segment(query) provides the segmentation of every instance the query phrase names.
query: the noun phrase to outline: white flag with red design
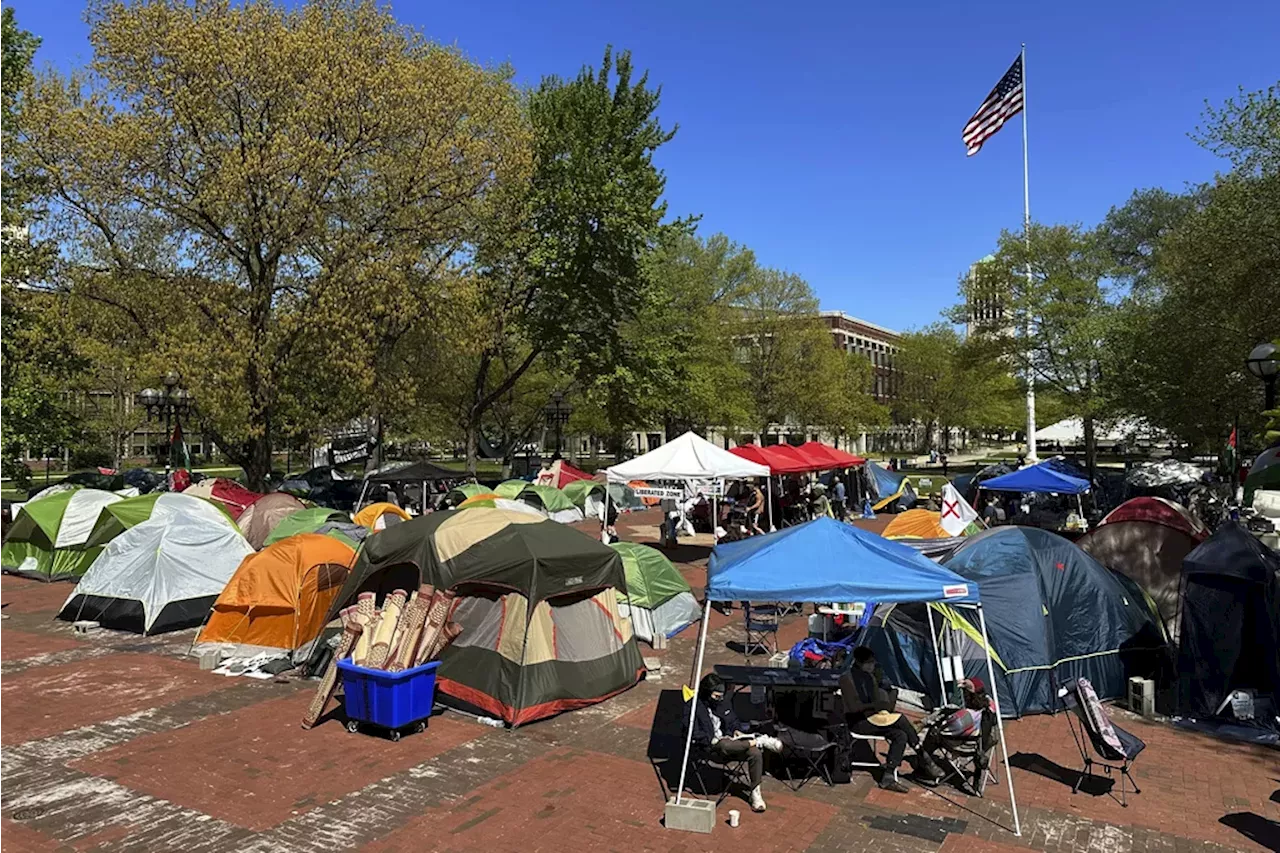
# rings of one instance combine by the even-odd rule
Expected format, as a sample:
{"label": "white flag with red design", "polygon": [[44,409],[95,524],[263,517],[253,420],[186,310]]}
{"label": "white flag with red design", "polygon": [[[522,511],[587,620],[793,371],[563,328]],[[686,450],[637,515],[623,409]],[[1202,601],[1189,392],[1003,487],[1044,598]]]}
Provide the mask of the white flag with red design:
{"label": "white flag with red design", "polygon": [[943,489],[940,517],[940,523],[944,530],[951,536],[960,536],[970,523],[978,519],[978,514],[957,491],[952,484],[948,483]]}

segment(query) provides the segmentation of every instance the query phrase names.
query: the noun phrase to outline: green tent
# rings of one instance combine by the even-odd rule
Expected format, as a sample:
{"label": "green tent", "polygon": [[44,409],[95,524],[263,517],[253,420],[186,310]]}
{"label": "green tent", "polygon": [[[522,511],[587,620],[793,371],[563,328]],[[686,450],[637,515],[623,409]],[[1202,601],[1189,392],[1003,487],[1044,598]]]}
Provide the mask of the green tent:
{"label": "green tent", "polygon": [[315,507],[298,511],[283,518],[267,536],[264,542],[264,548],[280,540],[303,533],[321,533],[337,539],[347,544],[354,550],[358,550],[359,542],[346,527],[362,530],[366,529],[352,523],[349,515],[341,511],[323,507]]}
{"label": "green tent", "polygon": [[450,490],[446,497],[446,504],[455,506],[468,498],[481,494],[490,494],[491,490],[477,483],[466,483],[457,486]]}
{"label": "green tent", "polygon": [[652,644],[656,636],[672,637],[700,618],[701,610],[690,586],[672,563],[660,551],[648,546],[627,542],[616,542],[609,545],[621,555],[625,572],[627,588],[625,593],[619,595],[620,612],[630,617],[635,636]]}
{"label": "green tent", "polygon": [[157,515],[170,516],[176,513],[193,513],[213,519],[211,511],[230,520],[230,516],[220,503],[176,492],[153,492],[147,494],[121,500],[104,507],[98,516],[88,540],[88,545],[95,547],[103,546],[125,531]]}
{"label": "green tent", "polygon": [[584,519],[583,513],[564,492],[555,487],[546,485],[526,484],[525,488],[519,495],[520,499],[544,510],[552,520],[564,523],[574,523]]}
{"label": "green tent", "polygon": [[565,485],[561,490],[578,508],[586,512],[587,508],[586,504],[589,496],[597,496],[602,502],[605,491],[604,484],[591,480],[576,480]]}
{"label": "green tent", "polygon": [[532,486],[531,482],[519,479],[509,479],[501,483],[491,491],[500,497],[505,498],[513,499],[519,496],[528,488]]}
{"label": "green tent", "polygon": [[[437,678],[438,700],[518,725],[596,703],[632,687],[644,672],[643,660],[616,600],[626,578],[620,555],[590,537],[546,519],[501,509],[475,508],[418,517],[370,536],[330,610],[331,617],[365,590],[382,596],[396,588],[412,589],[423,583],[458,593],[450,618],[463,627],[460,635],[441,655]],[[324,652],[313,652],[309,667],[317,669]]]}
{"label": "green tent", "polygon": [[6,572],[47,580],[75,580],[82,576],[100,553],[103,542],[92,541],[91,535],[100,512],[110,505],[125,502],[120,496],[102,490],[77,488],[57,492],[27,503],[22,507],[0,551],[0,564]]}

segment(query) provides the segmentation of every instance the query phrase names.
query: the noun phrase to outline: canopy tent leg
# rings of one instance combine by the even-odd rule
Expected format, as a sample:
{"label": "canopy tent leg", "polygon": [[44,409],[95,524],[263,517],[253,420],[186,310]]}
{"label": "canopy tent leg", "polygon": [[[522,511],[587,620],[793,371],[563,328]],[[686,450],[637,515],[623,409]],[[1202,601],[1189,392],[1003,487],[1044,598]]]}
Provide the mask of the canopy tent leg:
{"label": "canopy tent leg", "polygon": [[363,483],[361,492],[354,509],[353,512],[358,511],[363,505],[365,496],[367,494],[369,482],[367,478],[366,478]]}
{"label": "canopy tent leg", "polygon": [[690,703],[687,734],[677,792],[676,805],[681,803],[686,779],[687,767],[690,755],[699,686],[709,622],[710,598],[705,598],[699,635],[699,639],[691,684],[693,694]]}
{"label": "canopy tent leg", "polygon": [[992,659],[984,612],[980,602],[977,607],[987,664],[987,668],[993,700],[996,705],[996,717],[1004,766],[1013,814],[1015,835],[1021,836],[1020,821],[1016,800],[1007,750],[1007,745],[1000,710],[998,691]]}
{"label": "canopy tent leg", "polygon": [[933,644],[940,687],[940,695],[939,708],[946,703],[946,682],[944,677],[938,641],[938,636],[936,632],[932,607],[927,602],[925,605],[928,618],[930,633],[933,640]]}

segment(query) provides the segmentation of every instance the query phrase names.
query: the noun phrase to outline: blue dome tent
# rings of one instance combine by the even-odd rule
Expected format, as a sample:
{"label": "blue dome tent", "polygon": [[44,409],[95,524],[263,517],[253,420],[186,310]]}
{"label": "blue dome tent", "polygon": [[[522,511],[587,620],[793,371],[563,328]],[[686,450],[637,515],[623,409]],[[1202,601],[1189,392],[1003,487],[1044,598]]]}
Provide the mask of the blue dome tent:
{"label": "blue dome tent", "polygon": [[[1156,671],[1168,652],[1159,620],[1144,597],[1070,541],[1037,527],[996,527],[970,538],[943,562],[946,568],[978,586],[988,619],[991,658],[996,662],[1002,716],[1058,711],[1056,687],[1082,676],[1089,679],[1101,699],[1125,696],[1128,675]],[[936,664],[920,608],[881,608],[873,618],[867,640],[891,679],[906,688],[925,693]],[[966,675],[980,675],[986,658],[976,619],[943,603],[933,606],[953,630],[943,645],[962,658]]]}

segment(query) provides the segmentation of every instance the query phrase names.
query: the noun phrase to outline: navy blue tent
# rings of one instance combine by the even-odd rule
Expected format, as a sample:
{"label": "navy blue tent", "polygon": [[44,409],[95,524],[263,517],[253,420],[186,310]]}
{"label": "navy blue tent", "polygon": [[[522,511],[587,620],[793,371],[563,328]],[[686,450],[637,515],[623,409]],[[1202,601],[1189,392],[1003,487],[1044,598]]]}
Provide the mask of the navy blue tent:
{"label": "navy blue tent", "polygon": [[[1125,696],[1128,676],[1156,672],[1167,652],[1158,621],[1148,605],[1104,567],[1070,541],[1037,527],[997,527],[971,537],[944,562],[945,567],[979,586],[996,668],[1002,715],[1009,716],[1058,710],[1056,687],[1080,676],[1088,678],[1101,698]],[[905,608],[898,612],[878,611],[867,638],[890,678],[905,688],[924,692],[936,682],[936,662],[921,610]],[[951,650],[963,657],[966,675],[986,677],[985,655],[975,619],[961,610],[944,614],[956,628],[960,648]]]}
{"label": "navy blue tent", "polygon": [[996,491],[1054,493],[1063,494],[1081,494],[1090,490],[1089,480],[1073,476],[1060,470],[1059,466],[1050,464],[1051,460],[1034,465],[982,482],[980,488],[984,490]]}
{"label": "navy blue tent", "polygon": [[716,601],[898,602],[943,601],[972,604],[979,602],[976,585],[929,560],[916,550],[855,527],[826,517],[770,534],[716,546],[710,558],[706,599]]}
{"label": "navy blue tent", "polygon": [[1258,724],[1274,729],[1279,728],[1274,715],[1280,714],[1280,557],[1238,523],[1225,524],[1184,558],[1182,569],[1182,602],[1179,658],[1179,711],[1200,718],[1214,718],[1234,689],[1254,691]]}

